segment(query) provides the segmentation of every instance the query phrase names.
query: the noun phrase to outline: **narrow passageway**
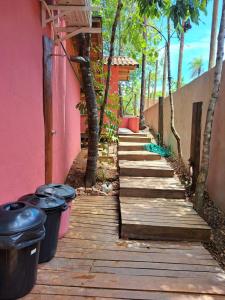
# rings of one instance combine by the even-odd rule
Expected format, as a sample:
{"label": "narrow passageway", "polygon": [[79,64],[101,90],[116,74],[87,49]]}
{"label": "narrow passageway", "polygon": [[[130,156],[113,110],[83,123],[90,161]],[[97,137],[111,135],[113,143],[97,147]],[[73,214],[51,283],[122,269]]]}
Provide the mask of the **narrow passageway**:
{"label": "narrow passageway", "polygon": [[[190,238],[189,227],[195,240],[208,237],[208,228],[201,229],[206,225],[200,224],[201,220],[192,211],[191,204],[182,199],[157,198],[153,199],[134,197],[120,197],[120,204],[117,197],[109,196],[79,196],[73,204],[70,229],[65,238],[59,241],[56,257],[48,263],[39,265],[37,284],[30,294],[23,299],[27,300],[47,299],[107,299],[184,300],[188,299],[221,300],[225,298],[225,275],[217,263],[199,241],[163,241],[159,239],[155,241],[141,241],[137,239],[142,237],[141,234],[145,234],[149,237],[149,225],[153,229],[154,237],[174,237],[176,233],[180,239],[186,235]],[[119,211],[120,205],[122,218],[122,234],[131,234],[130,239],[133,233],[140,235],[135,240],[119,239],[120,218]],[[123,232],[124,221],[131,220],[133,223],[136,218],[138,222],[143,221],[144,225],[136,232],[136,227],[126,227]],[[159,177],[158,169],[160,165],[155,165],[152,169]],[[172,176],[170,167],[164,165],[163,169],[170,171],[168,175]],[[164,220],[163,232],[158,231]],[[134,162],[129,166],[134,169]],[[173,230],[175,222],[178,226]],[[150,210],[153,215],[147,215]],[[148,223],[146,228],[146,218]],[[197,219],[197,223],[192,221]]]}

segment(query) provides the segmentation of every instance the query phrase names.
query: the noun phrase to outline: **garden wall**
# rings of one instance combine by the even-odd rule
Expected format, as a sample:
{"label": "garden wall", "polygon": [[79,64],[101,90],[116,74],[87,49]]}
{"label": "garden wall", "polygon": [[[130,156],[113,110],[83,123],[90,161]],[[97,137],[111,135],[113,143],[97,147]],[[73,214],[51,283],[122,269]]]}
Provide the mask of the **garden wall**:
{"label": "garden wall", "polygon": [[[175,126],[181,138],[182,151],[185,162],[188,166],[188,160],[190,157],[191,130],[192,116],[192,103],[201,101],[203,102],[202,113],[202,135],[203,135],[207,110],[213,84],[214,68],[174,93],[175,119]],[[225,174],[225,63],[223,69],[222,81],[219,99],[215,114],[213,128],[211,145],[210,166],[207,187],[211,198],[216,202],[219,207],[225,211],[225,186],[224,182]],[[164,101],[164,143],[171,146],[176,153],[176,142],[170,129],[170,113],[169,98],[167,97]],[[145,119],[147,124],[156,132],[158,132],[158,103],[144,111]]]}

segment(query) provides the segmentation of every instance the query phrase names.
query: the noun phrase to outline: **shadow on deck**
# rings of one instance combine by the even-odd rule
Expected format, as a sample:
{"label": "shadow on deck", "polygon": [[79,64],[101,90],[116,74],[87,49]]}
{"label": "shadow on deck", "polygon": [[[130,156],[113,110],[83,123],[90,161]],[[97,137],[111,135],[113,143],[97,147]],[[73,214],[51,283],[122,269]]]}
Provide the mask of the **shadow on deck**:
{"label": "shadow on deck", "polygon": [[77,299],[144,299],[175,300],[202,299],[207,300],[218,299],[225,299],[225,275],[216,262],[200,243],[182,242],[145,242],[120,240],[118,236],[119,229],[118,200],[113,197],[102,197],[88,196],[77,198],[73,207],[70,230],[66,237],[59,241],[56,257],[50,262],[39,266],[37,284],[29,295],[23,298],[25,300],[34,299]]}

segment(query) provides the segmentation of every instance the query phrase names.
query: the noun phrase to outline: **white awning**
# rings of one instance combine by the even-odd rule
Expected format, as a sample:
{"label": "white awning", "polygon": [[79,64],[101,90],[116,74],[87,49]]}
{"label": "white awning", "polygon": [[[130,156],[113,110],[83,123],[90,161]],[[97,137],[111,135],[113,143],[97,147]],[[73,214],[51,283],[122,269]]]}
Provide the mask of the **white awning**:
{"label": "white awning", "polygon": [[44,27],[50,22],[55,22],[59,18],[65,21],[66,27],[59,27],[55,26],[55,29],[58,33],[63,32],[67,32],[60,40],[62,41],[66,39],[70,38],[80,33],[101,33],[101,28],[92,28],[92,11],[100,9],[97,7],[91,7],[91,0],[57,0],[56,4],[52,5],[47,4],[45,0],[40,0],[42,4],[42,26]]}

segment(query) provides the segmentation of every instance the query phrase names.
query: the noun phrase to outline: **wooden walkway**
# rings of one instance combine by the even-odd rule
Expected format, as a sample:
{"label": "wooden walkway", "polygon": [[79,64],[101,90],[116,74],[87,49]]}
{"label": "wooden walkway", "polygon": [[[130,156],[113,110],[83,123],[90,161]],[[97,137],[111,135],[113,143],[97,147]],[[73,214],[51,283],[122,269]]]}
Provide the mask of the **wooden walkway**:
{"label": "wooden walkway", "polygon": [[[211,231],[210,228],[203,219],[201,219],[192,206],[185,198],[185,188],[174,174],[173,170],[166,160],[162,158],[157,154],[148,152],[144,150],[144,146],[147,140],[151,140],[151,138],[146,136],[139,137],[135,136],[120,136],[119,149],[126,147],[126,151],[119,150],[118,155],[120,171],[120,202],[121,224],[121,237],[129,239],[134,239],[171,240],[175,240],[202,241],[209,240]],[[139,141],[138,150],[134,151],[134,147],[137,143],[137,138],[143,140],[143,142]]]}
{"label": "wooden walkway", "polygon": [[100,197],[90,196],[77,198],[73,206],[70,230],[66,237],[59,241],[56,257],[50,262],[39,266],[37,284],[33,290],[24,300],[67,300],[120,299],[165,300],[194,300],[198,299],[207,300],[225,300],[225,275],[209,254],[200,243],[180,242],[156,242],[128,241],[119,239],[118,234],[119,228],[118,199],[111,197]]}

